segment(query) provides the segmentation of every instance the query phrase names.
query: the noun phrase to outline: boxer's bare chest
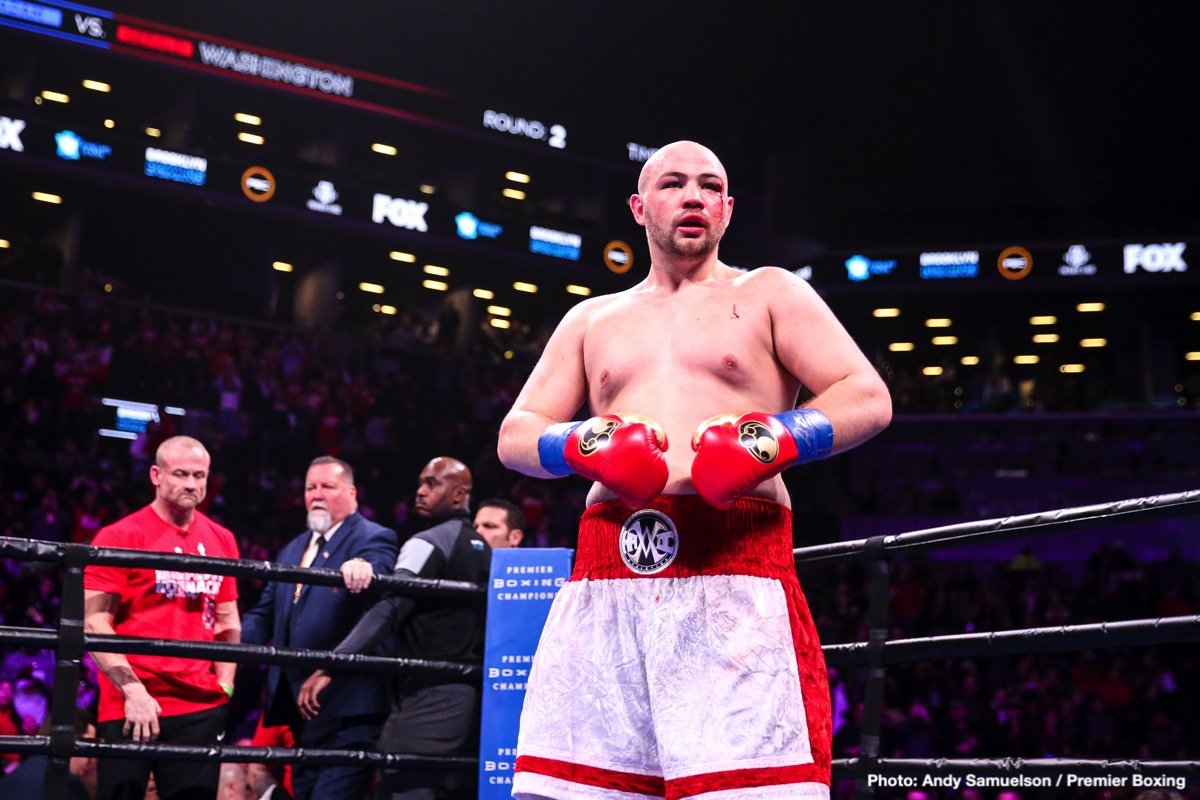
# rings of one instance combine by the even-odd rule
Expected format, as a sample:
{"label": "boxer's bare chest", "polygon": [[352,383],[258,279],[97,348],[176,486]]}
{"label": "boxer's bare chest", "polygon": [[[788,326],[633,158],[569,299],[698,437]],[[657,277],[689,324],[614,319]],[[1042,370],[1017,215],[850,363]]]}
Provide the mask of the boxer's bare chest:
{"label": "boxer's bare chest", "polygon": [[746,390],[752,382],[770,380],[776,371],[769,315],[765,305],[751,294],[732,287],[657,298],[644,298],[614,306],[591,322],[587,331],[584,353],[586,371],[591,398],[601,404],[624,393],[719,391],[723,386],[735,392]]}

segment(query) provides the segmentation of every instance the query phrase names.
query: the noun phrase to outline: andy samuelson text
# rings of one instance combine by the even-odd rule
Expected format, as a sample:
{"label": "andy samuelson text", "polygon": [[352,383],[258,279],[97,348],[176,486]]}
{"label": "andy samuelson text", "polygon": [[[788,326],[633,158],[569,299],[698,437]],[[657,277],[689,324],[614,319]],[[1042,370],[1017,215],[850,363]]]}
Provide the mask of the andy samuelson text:
{"label": "andy samuelson text", "polygon": [[925,774],[921,776],[888,776],[873,774],[867,776],[867,787],[898,788],[944,788],[957,790],[963,788],[1159,788],[1183,791],[1186,787],[1186,779],[1182,776],[1157,775],[1136,773],[1127,776],[1109,775],[1088,776],[1062,772],[1058,776],[1002,775],[977,775],[968,773],[963,775],[941,775]]}

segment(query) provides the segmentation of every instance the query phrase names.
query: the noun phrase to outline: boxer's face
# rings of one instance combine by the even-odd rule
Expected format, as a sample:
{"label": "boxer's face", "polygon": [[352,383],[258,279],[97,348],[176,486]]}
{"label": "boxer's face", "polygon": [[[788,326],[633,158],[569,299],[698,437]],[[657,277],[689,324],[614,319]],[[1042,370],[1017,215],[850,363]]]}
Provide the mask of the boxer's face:
{"label": "boxer's face", "polygon": [[724,168],[711,151],[693,143],[684,142],[671,145],[657,152],[644,168],[639,185],[639,193],[631,197],[630,205],[636,221],[646,227],[649,241],[665,253],[686,258],[704,257],[715,250],[728,225],[734,201],[727,193],[727,180]]}

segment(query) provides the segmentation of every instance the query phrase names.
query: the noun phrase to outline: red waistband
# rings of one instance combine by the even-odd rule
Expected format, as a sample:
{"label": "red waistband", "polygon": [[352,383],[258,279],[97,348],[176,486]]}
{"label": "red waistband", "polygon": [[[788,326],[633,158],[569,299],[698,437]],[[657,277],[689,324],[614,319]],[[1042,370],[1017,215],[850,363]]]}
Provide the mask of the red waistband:
{"label": "red waistband", "polygon": [[[635,511],[617,500],[590,505],[582,514],[572,580],[596,579],[689,577],[695,575],[752,575],[775,578],[795,577],[791,509],[772,501],[753,497],[738,499],[729,510],[719,511],[695,495],[661,495],[646,509]],[[659,511],[669,522],[653,514]],[[627,524],[631,530],[622,533]]]}

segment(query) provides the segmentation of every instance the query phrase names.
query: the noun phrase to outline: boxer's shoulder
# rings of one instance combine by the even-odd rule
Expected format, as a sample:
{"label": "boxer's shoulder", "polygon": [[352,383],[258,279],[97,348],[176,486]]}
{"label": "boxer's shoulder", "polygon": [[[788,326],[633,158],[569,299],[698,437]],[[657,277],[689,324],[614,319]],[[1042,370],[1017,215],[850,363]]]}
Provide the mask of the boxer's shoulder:
{"label": "boxer's shoulder", "polygon": [[748,270],[731,268],[728,279],[732,287],[743,291],[752,292],[771,293],[786,289],[796,289],[802,287],[808,287],[808,283],[793,272],[777,266],[763,266]]}

